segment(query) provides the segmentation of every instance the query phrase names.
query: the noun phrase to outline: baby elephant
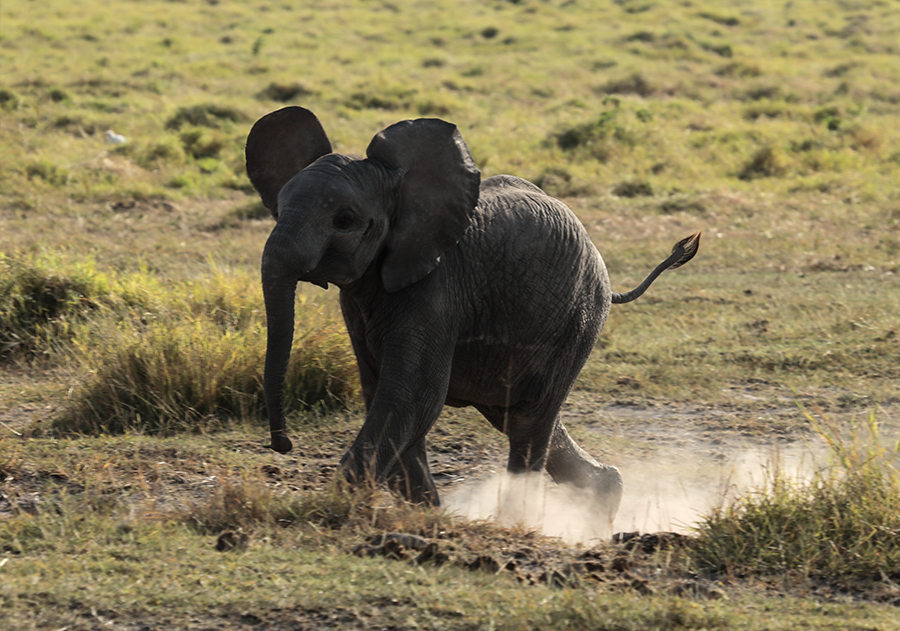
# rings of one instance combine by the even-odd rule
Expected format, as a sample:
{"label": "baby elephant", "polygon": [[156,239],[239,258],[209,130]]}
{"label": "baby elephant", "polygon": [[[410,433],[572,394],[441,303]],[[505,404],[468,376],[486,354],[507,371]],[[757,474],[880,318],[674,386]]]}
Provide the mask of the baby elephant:
{"label": "baby elephant", "polygon": [[273,449],[284,454],[293,447],[286,434],[282,394],[293,334],[296,282],[339,286],[341,308],[357,360],[367,415],[361,430],[340,465],[350,481],[387,481],[413,502],[440,503],[427,463],[425,437],[444,406],[473,406],[509,439],[508,472],[521,473],[546,469],[557,483],[569,483],[590,492],[602,514],[612,520],[621,499],[622,479],[616,467],[599,464],[572,440],[557,415],[602,329],[612,303],[628,302],[640,296],[659,274],[687,263],[698,250],[699,233],[677,243],[671,254],[639,287],[626,294],[612,293],[606,267],[582,225],[568,207],[523,179],[502,174],[483,180],[456,126],[438,119],[402,120],[375,135],[363,158],[335,153],[316,115],[302,107],[287,107],[264,116],[254,125],[246,142],[248,177],[277,221],[266,243],[261,263],[268,331],[264,386]]}

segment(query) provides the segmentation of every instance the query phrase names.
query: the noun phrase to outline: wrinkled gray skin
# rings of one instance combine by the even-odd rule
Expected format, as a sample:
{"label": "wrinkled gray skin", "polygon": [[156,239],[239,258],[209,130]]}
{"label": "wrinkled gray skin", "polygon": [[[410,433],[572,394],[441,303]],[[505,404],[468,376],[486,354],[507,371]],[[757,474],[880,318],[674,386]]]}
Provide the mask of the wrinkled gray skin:
{"label": "wrinkled gray skin", "polygon": [[444,405],[475,407],[509,439],[508,471],[518,473],[546,469],[556,482],[591,490],[602,513],[612,520],[621,499],[622,480],[617,468],[599,464],[572,440],[557,415],[602,329],[614,297],[605,266],[582,225],[566,206],[523,179],[501,175],[482,181],[456,126],[432,118],[401,122],[375,135],[365,159],[331,153],[331,144],[312,112],[291,106],[259,119],[247,140],[247,162],[249,177],[277,219],[262,256],[262,277],[268,323],[265,393],[274,450],[285,453],[293,447],[285,432],[282,390],[292,339],[296,282],[339,286],[341,307],[358,362],[367,415],[361,431],[340,464],[350,481],[388,482],[412,501],[439,505],[438,493],[426,462],[425,438]]}

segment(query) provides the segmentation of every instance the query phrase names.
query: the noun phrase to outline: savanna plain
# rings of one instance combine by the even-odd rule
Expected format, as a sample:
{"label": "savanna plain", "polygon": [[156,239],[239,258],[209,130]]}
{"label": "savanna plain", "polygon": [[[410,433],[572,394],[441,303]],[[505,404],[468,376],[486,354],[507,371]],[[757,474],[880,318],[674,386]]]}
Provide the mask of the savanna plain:
{"label": "savanna plain", "polygon": [[[680,0],[521,0],[121,1],[4,0],[0,6],[0,629],[636,629],[900,629],[900,6],[892,0]],[[440,117],[458,125],[485,177],[505,172],[527,178],[566,202],[581,219],[607,263],[615,291],[633,288],[678,239],[702,229],[701,253],[683,269],[665,273],[641,300],[615,309],[562,414],[569,430],[595,458],[621,467],[627,484],[614,541],[555,532],[546,524],[502,524],[407,505],[380,489],[346,489],[332,477],[363,416],[355,363],[333,290],[301,286],[294,349],[287,379],[293,452],[284,457],[268,449],[261,388],[266,336],[258,263],[272,221],[244,174],[243,145],[253,120],[284,105],[302,105],[317,113],[339,152],[362,154],[374,132],[403,118]],[[429,436],[430,462],[444,496],[460,503],[505,464],[505,440],[471,410],[447,410]]]}

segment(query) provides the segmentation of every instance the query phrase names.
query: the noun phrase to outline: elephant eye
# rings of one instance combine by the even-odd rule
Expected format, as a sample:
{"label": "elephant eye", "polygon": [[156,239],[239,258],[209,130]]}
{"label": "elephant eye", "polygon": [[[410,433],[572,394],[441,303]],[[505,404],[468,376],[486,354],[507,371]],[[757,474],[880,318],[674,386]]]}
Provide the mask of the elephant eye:
{"label": "elephant eye", "polygon": [[343,209],[333,218],[333,225],[335,229],[343,231],[349,230],[354,223],[355,217],[354,212],[348,209]]}

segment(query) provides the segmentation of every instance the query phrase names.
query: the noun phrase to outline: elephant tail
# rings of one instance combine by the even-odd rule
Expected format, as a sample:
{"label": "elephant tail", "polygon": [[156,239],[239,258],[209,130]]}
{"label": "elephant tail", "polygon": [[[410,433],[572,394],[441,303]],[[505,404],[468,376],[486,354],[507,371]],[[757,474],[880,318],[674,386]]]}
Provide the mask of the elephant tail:
{"label": "elephant tail", "polygon": [[670,256],[656,267],[638,287],[626,293],[612,292],[612,303],[619,304],[630,302],[640,297],[656,279],[660,275],[665,271],[678,268],[690,261],[696,254],[699,248],[700,239],[702,232],[697,232],[678,242],[674,245]]}

